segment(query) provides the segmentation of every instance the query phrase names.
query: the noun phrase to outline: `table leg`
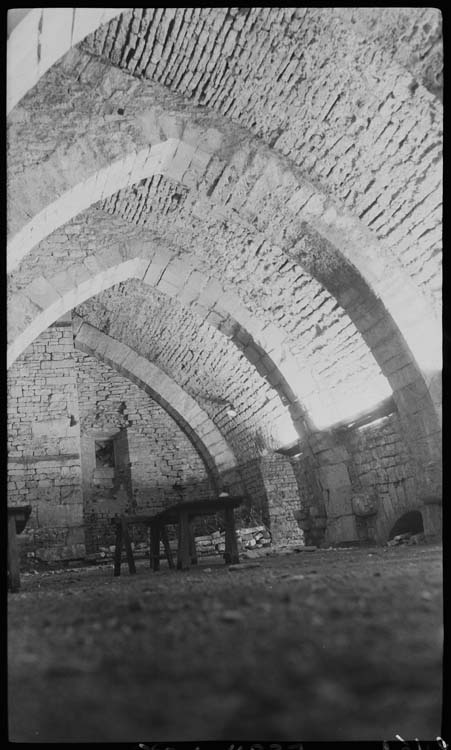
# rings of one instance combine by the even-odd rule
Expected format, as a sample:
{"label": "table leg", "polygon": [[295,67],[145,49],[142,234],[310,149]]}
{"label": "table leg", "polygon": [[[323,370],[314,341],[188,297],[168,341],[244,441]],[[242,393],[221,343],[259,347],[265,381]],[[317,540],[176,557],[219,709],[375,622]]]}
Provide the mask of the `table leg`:
{"label": "table leg", "polygon": [[197,564],[198,562],[195,540],[194,528],[192,523],[189,523],[189,553],[191,561],[191,564]]}
{"label": "table leg", "polygon": [[131,546],[130,538],[127,524],[125,520],[121,521],[122,530],[122,534],[124,542],[129,570],[130,574],[135,574],[136,570],[133,556],[133,552]]}
{"label": "table leg", "polygon": [[178,548],[177,565],[177,569],[186,569],[190,567],[190,555],[189,532],[189,526],[188,511],[180,511],[178,528],[179,534]]}
{"label": "table leg", "polygon": [[163,525],[161,529],[161,535],[165,551],[169,566],[169,568],[174,569],[174,563],[170,546],[168,538],[166,526]]}
{"label": "table leg", "polygon": [[158,571],[160,564],[160,526],[157,521],[151,524],[150,529],[150,538],[151,558],[153,571]]}
{"label": "table leg", "polygon": [[10,588],[12,592],[17,592],[20,588],[20,575],[19,558],[16,533],[16,524],[14,516],[8,519],[8,565],[10,580]]}
{"label": "table leg", "polygon": [[122,524],[117,522],[116,527],[115,552],[114,561],[114,576],[120,576],[121,568],[122,542]]}
{"label": "table leg", "polygon": [[224,514],[225,512],[225,552],[224,557],[226,564],[234,564],[239,563],[239,557],[237,540],[235,526],[235,521],[233,508],[226,508]]}

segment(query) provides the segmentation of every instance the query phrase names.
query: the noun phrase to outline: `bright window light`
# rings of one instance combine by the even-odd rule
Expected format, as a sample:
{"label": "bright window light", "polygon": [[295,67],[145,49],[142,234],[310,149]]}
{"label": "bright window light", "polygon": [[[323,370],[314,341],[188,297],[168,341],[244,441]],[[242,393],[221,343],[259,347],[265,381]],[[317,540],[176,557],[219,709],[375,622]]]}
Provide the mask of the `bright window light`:
{"label": "bright window light", "polygon": [[292,418],[287,409],[286,412],[276,419],[273,428],[273,436],[279,443],[282,446],[289,445],[300,438],[293,424]]}
{"label": "bright window light", "polygon": [[381,376],[377,380],[373,380],[370,384],[365,384],[362,388],[351,393],[337,390],[312,395],[305,400],[305,406],[311,421],[318,430],[327,429],[338,423],[354,420],[364,413],[372,410],[388,397],[392,395],[392,390],[386,378]]}

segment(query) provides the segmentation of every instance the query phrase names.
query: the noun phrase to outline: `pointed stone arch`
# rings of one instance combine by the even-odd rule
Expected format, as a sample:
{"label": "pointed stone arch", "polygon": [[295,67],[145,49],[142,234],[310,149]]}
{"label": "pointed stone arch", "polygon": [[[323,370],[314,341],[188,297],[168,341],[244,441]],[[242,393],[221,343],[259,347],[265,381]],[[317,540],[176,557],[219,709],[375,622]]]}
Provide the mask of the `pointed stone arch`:
{"label": "pointed stone arch", "polygon": [[105,362],[141,388],[165,409],[187,436],[202,459],[210,476],[214,479],[216,486],[221,472],[235,468],[237,464],[236,459],[230,447],[214,423],[193,398],[155,364],[144,358],[125,344],[116,340],[79,318],[75,326],[74,344],[76,348]]}
{"label": "pointed stone arch", "polygon": [[[129,103],[130,114],[121,123],[125,153],[119,160],[103,146],[100,151],[96,141],[106,124],[103,117],[99,119],[97,135],[91,131],[75,148],[77,171],[75,178],[68,154],[57,149],[29,182],[31,186],[36,178],[45,185],[40,203],[32,219],[17,227],[8,244],[8,272],[13,271],[32,248],[51,232],[88,207],[128,186],[154,175],[167,177],[194,191],[196,197],[191,208],[197,218],[215,212],[231,220],[263,233],[286,252],[296,251],[299,236],[306,225],[331,243],[345,264],[351,264],[385,305],[421,367],[427,369],[432,360],[435,369],[441,368],[441,346],[440,327],[426,299],[371,229],[333,200],[303,175],[299,168],[242,128],[217,115],[211,115],[195,107],[187,108],[180,96],[161,91],[161,87],[133,82],[133,99]],[[68,70],[88,67],[96,82],[96,97],[99,81],[108,74],[107,65],[77,50],[74,54],[74,62],[68,62]],[[115,86],[130,83],[127,73],[114,69]],[[21,187],[24,194],[28,191],[26,180]]]}
{"label": "pointed stone arch", "polygon": [[11,300],[9,307],[17,312],[11,317],[10,342],[7,358],[9,367],[26,347],[44,330],[61,316],[87,299],[121,281],[132,278],[137,278],[189,306],[203,320],[225,334],[243,353],[250,363],[278,393],[283,404],[287,406],[295,429],[301,438],[308,432],[307,417],[298,392],[296,380],[298,367],[288,348],[283,345],[284,337],[280,329],[273,324],[262,326],[245,307],[239,298],[225,293],[217,278],[198,273],[197,269],[161,249],[155,250],[153,255],[141,245],[134,244],[132,248],[122,248],[122,253],[131,253],[136,257],[124,259],[109,250],[111,266],[97,274],[87,277],[87,270],[82,263],[69,265],[64,273],[48,279],[43,277],[36,279],[20,294]]}

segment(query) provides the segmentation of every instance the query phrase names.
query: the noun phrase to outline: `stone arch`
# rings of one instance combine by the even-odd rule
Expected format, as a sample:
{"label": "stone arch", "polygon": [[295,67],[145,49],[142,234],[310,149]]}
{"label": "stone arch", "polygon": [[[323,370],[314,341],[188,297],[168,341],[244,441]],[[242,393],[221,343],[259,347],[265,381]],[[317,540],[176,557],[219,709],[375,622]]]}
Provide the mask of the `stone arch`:
{"label": "stone arch", "polygon": [[[81,163],[84,179],[73,185],[69,161],[62,164],[66,191],[55,200],[55,195],[61,193],[61,183],[52,197],[44,196],[48,203],[12,239],[9,249],[12,270],[40,239],[84,208],[152,174],[164,175],[197,192],[191,206],[194,217],[212,213],[262,233],[291,257],[299,252],[299,235],[308,230],[330,244],[337,259],[357,282],[363,281],[356,300],[351,287],[341,297],[341,304],[367,341],[384,374],[388,373],[400,396],[398,404],[406,419],[406,433],[420,466],[437,456],[439,445],[439,424],[424,375],[431,358],[435,358],[432,369],[436,372],[441,362],[440,327],[427,303],[393,256],[386,252],[383,242],[361,221],[336,204],[286,159],[241,128],[232,125],[223,118],[207,114],[191,106],[187,109],[178,96],[160,92],[150,84],[146,87],[148,108],[142,103],[135,87],[138,111],[131,105],[130,136],[136,148],[117,161],[108,155],[106,167],[96,152],[95,141],[85,143]],[[50,158],[43,167],[52,186],[52,171],[59,162],[56,155],[54,163]],[[395,348],[399,354],[397,365],[384,352],[388,337],[390,356]],[[100,71],[104,63],[93,61],[86,55],[87,64]],[[426,356],[422,350],[424,340],[428,345]],[[309,267],[316,273],[315,258]],[[149,101],[155,93],[156,103]]]}
{"label": "stone arch", "polygon": [[[367,342],[387,368],[398,396],[398,404],[404,415],[406,429],[420,467],[435,452],[438,444],[438,426],[424,380],[424,372],[431,354],[436,357],[434,366],[439,366],[440,348],[436,324],[427,306],[421,303],[421,296],[410,284],[396,262],[383,256],[384,244],[362,223],[342,211],[337,218],[337,207],[329,201],[328,193],[319,191],[307,181],[296,182],[299,172],[285,168],[285,161],[275,158],[272,150],[264,151],[242,132],[235,130],[237,147],[223,135],[221,120],[205,117],[203,137],[212,145],[207,170],[214,164],[218,171],[209,179],[199,170],[200,179],[191,164],[186,168],[186,152],[179,144],[189,144],[193,121],[199,123],[198,114],[190,103],[176,112],[175,101],[168,101],[151,108],[152,114],[148,118],[145,106],[134,116],[134,129],[140,116],[142,125],[137,142],[122,149],[123,154],[139,154],[148,147],[172,140],[179,143],[168,163],[171,174],[185,186],[195,184],[198,189],[198,201],[193,205],[198,214],[210,210],[221,212],[228,218],[263,230],[291,256],[298,257],[297,233],[303,224],[337,250],[339,262],[345,261],[345,271],[350,270],[350,279],[355,281],[337,292]],[[370,180],[368,204],[363,210],[373,218],[383,207],[378,201],[379,184],[372,187]],[[265,212],[259,208],[276,195],[274,205],[277,209],[265,225]],[[81,185],[107,167],[103,161],[81,176]],[[114,172],[100,175],[107,187],[114,184]],[[35,241],[42,229],[38,223],[31,227],[31,241]],[[55,196],[73,188],[79,175],[73,182],[56,189]],[[433,344],[425,356],[418,344],[421,339]],[[206,151],[201,147],[194,151],[194,157],[202,162]],[[58,219],[49,211],[43,220],[50,226]],[[325,282],[332,288],[335,276],[324,274]],[[113,163],[116,156],[108,155],[105,163]],[[44,204],[30,215],[47,210]],[[93,81],[88,70],[84,83]],[[220,134],[219,145],[215,141],[215,132]],[[31,319],[35,313],[29,299]],[[384,115],[382,127],[390,117]],[[131,88],[136,89],[136,81],[131,81]],[[52,164],[58,167],[60,163],[56,158]],[[88,148],[87,157],[95,153]],[[103,64],[91,61],[93,67]],[[26,230],[21,239],[27,241]],[[406,348],[403,335],[410,346]],[[376,195],[373,206],[373,191]]]}
{"label": "stone arch", "polygon": [[140,387],[166,410],[189,439],[204,462],[208,473],[214,480],[217,487],[220,472],[237,467],[236,459],[224,438],[213,422],[192,397],[188,394],[156,365],[138,354],[125,344],[116,340],[87,323],[78,318],[75,325],[75,347],[105,362]]}
{"label": "stone arch", "polygon": [[45,329],[66,312],[90,297],[127,278],[139,278],[144,282],[190,306],[199,317],[220,330],[240,349],[248,360],[278,393],[284,405],[288,406],[291,419],[298,436],[304,437],[308,429],[308,418],[300,400],[301,396],[296,380],[298,367],[287,346],[283,345],[284,337],[280,329],[272,324],[261,327],[237,297],[225,294],[220,283],[212,276],[208,277],[200,273],[196,269],[161,248],[150,259],[142,245],[134,246],[131,251],[136,257],[118,262],[117,256],[110,250],[109,255],[112,266],[98,274],[87,278],[87,269],[81,264],[72,264],[64,274],[48,279],[42,277],[34,280],[16,302],[12,301],[9,307],[17,309],[18,315],[11,318],[18,327],[15,332],[11,331],[13,339],[8,351],[8,367],[29,344]]}
{"label": "stone arch", "polygon": [[[298,435],[304,437],[311,426],[299,397],[296,375],[297,368],[280,349],[281,332],[274,325],[261,332],[238,299],[232,300],[224,294],[215,279],[201,281],[188,265],[160,248],[150,259],[141,244],[132,241],[116,254],[110,249],[104,264],[117,264],[94,278],[83,268],[74,264],[66,269],[66,273],[50,279],[36,279],[17,302],[18,316],[13,316],[13,323],[22,320],[22,329],[10,352],[12,358],[55,319],[88,297],[126,278],[138,277],[186,303],[194,303],[192,308],[208,322],[225,331],[244,352],[246,356],[276,389],[284,403],[288,403],[291,417]],[[440,429],[428,391],[418,367],[393,322],[384,307],[350,264],[338,263],[335,248],[323,243],[320,263],[317,258],[303,255],[300,260],[350,311],[350,316],[365,337],[383,372],[390,380],[415,465],[418,469],[418,489],[420,497],[429,494],[424,467],[440,455]],[[124,261],[124,254],[136,256]],[[372,315],[366,313],[369,302]],[[75,289],[74,280],[81,280]]]}
{"label": "stone arch", "polygon": [[411,510],[404,513],[398,518],[392,527],[388,535],[388,540],[392,539],[397,535],[407,533],[418,534],[424,532],[423,518],[420,510]]}
{"label": "stone arch", "polygon": [[[359,282],[361,278],[366,288],[382,299],[388,312],[395,323],[394,313],[414,317],[414,321],[409,323],[409,342],[414,348],[418,359],[418,342],[428,346],[426,359],[429,364],[435,355],[434,371],[438,366],[440,336],[436,324],[421,304],[421,300],[406,283],[398,269],[390,268],[391,277],[389,306],[380,293],[386,282],[386,270],[377,253],[371,233],[352,218],[341,214],[312,186],[298,185],[285,208],[299,227],[309,227],[334,250],[335,262],[329,269],[334,275],[341,262]],[[183,175],[193,169],[197,179],[201,179],[198,169],[199,160],[204,169],[210,158],[208,152],[174,138],[169,138],[136,154],[132,154],[95,174],[66,193],[26,225],[12,240],[8,249],[13,269],[30,249],[51,231],[94,203],[115,193],[122,187],[133,184],[144,178],[156,173],[183,179]],[[266,169],[257,182],[263,180],[265,195],[288,180],[293,183],[294,175],[276,157],[267,155]],[[358,307],[354,306],[352,318],[359,331],[365,331],[369,322],[380,323],[380,316],[374,314],[372,302],[360,294]],[[398,349],[407,352],[403,337],[396,331],[399,326],[392,327]],[[303,260],[315,278],[318,264],[304,253]],[[342,293],[340,303],[345,310],[351,301]],[[288,252],[292,255],[297,253],[296,242]],[[371,249],[362,260],[361,248]],[[201,140],[201,132],[197,132],[197,140]],[[394,303],[397,310],[390,313]],[[202,210],[208,215],[208,206]],[[378,362],[384,368],[386,362]]]}
{"label": "stone arch", "polygon": [[[171,178],[197,190],[198,199],[192,209],[197,217],[218,210],[231,220],[265,233],[269,239],[288,251],[295,249],[303,225],[311,226],[319,235],[332,243],[343,260],[352,265],[383,302],[418,361],[427,368],[433,357],[436,370],[441,367],[441,345],[439,327],[432,310],[420,291],[403,271],[394,256],[385,250],[383,243],[371,229],[332,200],[320,189],[304,178],[300,170],[259,140],[223,118],[191,110],[187,113],[179,98],[172,94],[163,101],[129,115],[130,137],[135,146],[119,160],[113,157],[105,167],[105,153],[98,154],[95,139],[85,139],[77,154],[82,180],[75,184],[69,160],[55,156],[39,167],[44,183],[51,185],[55,182],[55,170],[64,177],[65,185],[59,184],[53,195],[48,195],[33,218],[20,228],[8,243],[8,271],[14,270],[26,254],[43,238],[81,211],[124,188],[156,174]],[[142,91],[143,101],[149,100],[148,90],[161,97],[149,84]],[[97,74],[101,76],[102,64],[87,57],[90,66],[98,66]],[[427,341],[427,352],[422,351]]]}
{"label": "stone arch", "polygon": [[[438,460],[441,454],[441,430],[440,417],[441,395],[429,388],[423,374],[394,321],[383,302],[351,263],[344,263],[331,243],[323,239],[316,257],[302,252],[293,256],[320,281],[346,311],[362,335],[391,386],[406,440],[412,454],[413,462],[417,469],[417,484],[419,497],[427,497],[430,493],[430,465]],[[440,471],[436,471],[433,483],[441,484]],[[421,325],[417,333],[421,334]]]}
{"label": "stone arch", "polygon": [[20,100],[37,82],[51,66],[71,48],[99,27],[123,12],[126,8],[32,8],[13,29],[8,40],[7,65],[7,115]]}
{"label": "stone arch", "polygon": [[[59,315],[63,313],[60,296],[66,297],[75,280],[88,276],[88,280],[82,282],[76,294],[79,301],[93,294],[123,278],[138,277],[186,303],[194,303],[194,310],[210,323],[226,330],[232,326],[231,336],[248,358],[270,382],[289,406],[291,416],[298,435],[303,437],[310,426],[296,384],[296,365],[292,368],[280,350],[280,333],[275,326],[270,335],[257,329],[239,300],[232,300],[222,293],[220,285],[213,279],[202,285],[191,273],[192,269],[178,259],[170,258],[165,250],[160,250],[150,259],[142,259],[143,249],[134,240],[126,246],[125,254],[136,256],[108,270],[106,278],[99,283],[75,264],[67,269],[66,274],[55,279],[35,280],[22,298],[28,305],[36,303],[45,309],[53,295]],[[383,304],[350,263],[345,263],[334,246],[322,237],[320,251],[316,256],[303,248],[289,254],[299,262],[332,293],[349,315],[369,346],[383,373],[391,384],[416,467],[421,467],[440,456],[440,428],[430,394],[412,355]],[[29,315],[36,319],[36,310],[27,309],[27,304],[18,301],[19,314],[17,321]],[[426,473],[420,468],[418,475],[419,496],[430,494],[424,480]],[[50,324],[51,320],[44,312],[41,330]],[[39,331],[35,329],[27,334],[32,340]],[[65,309],[69,309],[76,304],[72,297]],[[118,256],[123,261],[124,249]],[[109,257],[113,258],[115,254],[109,251]],[[106,259],[107,265],[113,261]]]}
{"label": "stone arch", "polygon": [[111,266],[95,276],[90,275],[87,268],[82,265],[71,267],[72,277],[67,275],[49,280],[40,276],[29,287],[30,296],[19,295],[8,304],[11,336],[12,342],[8,349],[7,360],[8,368],[36,337],[55,321],[82,301],[127,278],[140,277],[148,267],[148,259],[134,258]]}

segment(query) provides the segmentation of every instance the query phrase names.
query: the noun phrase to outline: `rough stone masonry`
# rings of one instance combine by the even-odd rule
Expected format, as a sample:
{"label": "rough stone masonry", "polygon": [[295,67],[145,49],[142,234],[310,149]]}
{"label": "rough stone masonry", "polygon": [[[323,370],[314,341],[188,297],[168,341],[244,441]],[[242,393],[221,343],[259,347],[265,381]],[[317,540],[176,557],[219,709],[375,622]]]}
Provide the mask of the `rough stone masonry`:
{"label": "rough stone masonry", "polygon": [[[110,520],[116,513],[157,511],[183,499],[216,497],[221,491],[245,496],[237,524],[274,544],[329,546],[388,542],[413,517],[427,540],[441,535],[441,349],[442,37],[440,12],[434,8],[188,8],[46,9],[11,16],[8,46],[8,505],[31,505],[31,516],[19,540],[21,555],[52,561],[92,558],[114,545]],[[221,554],[220,544],[211,544],[214,528],[197,528],[200,548]],[[137,533],[134,544],[148,544]]]}

